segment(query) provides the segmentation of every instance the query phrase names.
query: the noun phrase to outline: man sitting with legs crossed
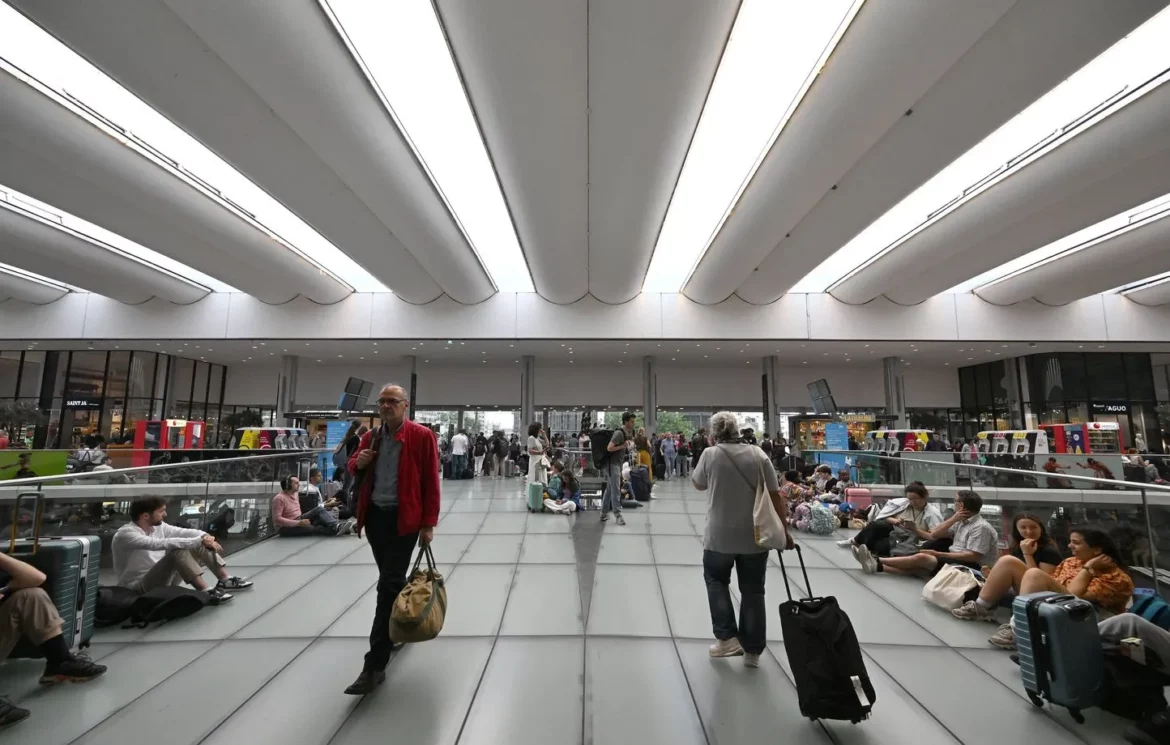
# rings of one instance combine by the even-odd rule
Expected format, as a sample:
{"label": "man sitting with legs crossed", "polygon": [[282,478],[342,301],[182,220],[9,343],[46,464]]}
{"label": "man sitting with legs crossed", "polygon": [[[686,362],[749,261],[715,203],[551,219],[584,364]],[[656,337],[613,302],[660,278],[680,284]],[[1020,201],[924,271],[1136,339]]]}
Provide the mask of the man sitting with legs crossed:
{"label": "man sitting with legs crossed", "polygon": [[[222,556],[223,549],[211,535],[199,530],[182,528],[165,523],[167,513],[165,500],[160,497],[148,497],[133,501],[130,512],[131,522],[117,530],[112,543],[113,562],[119,585],[141,593],[178,584],[180,579],[208,596],[209,604],[220,605],[233,599],[229,591],[250,589],[253,582],[231,575]],[[211,569],[219,581],[213,588],[202,577],[204,567]]]}

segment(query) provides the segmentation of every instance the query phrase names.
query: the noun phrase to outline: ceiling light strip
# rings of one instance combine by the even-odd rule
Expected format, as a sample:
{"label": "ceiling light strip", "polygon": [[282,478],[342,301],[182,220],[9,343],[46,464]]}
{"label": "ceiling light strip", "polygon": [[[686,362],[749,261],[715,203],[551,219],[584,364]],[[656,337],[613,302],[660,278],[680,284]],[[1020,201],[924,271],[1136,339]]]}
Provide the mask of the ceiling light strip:
{"label": "ceiling light strip", "polygon": [[[812,3],[772,0],[743,0],[714,79],[666,214],[643,285],[643,291],[678,292],[686,285],[795,111],[828,62],[865,0],[854,0],[841,12],[845,1]],[[820,12],[822,24],[840,18],[819,54],[807,67],[798,64],[790,69],[803,76],[784,109],[774,121],[752,120],[753,106],[763,90],[784,89],[774,79],[758,80],[778,66],[763,59],[775,53],[776,43],[773,33],[777,29],[805,26],[780,17],[798,10],[803,13]],[[756,149],[727,152],[739,142],[750,146],[760,127],[770,127]],[[713,166],[723,169],[721,173],[700,172]],[[711,185],[727,191],[711,196]],[[725,131],[725,127],[737,127],[738,132]],[[758,78],[745,86],[744,79]]]}
{"label": "ceiling light strip", "polygon": [[[1170,35],[1170,9],[1164,10],[1101,54],[954,161],[837,250],[794,286],[790,292],[809,293],[828,292],[962,203],[1071,136],[1116,111],[1156,85],[1165,77],[1170,51],[1163,41]],[[990,174],[986,174],[986,163],[1005,164]],[[1085,99],[1100,101],[1086,111]]]}
{"label": "ceiling light strip", "polygon": [[[370,3],[365,0],[317,0],[322,9],[414,155],[449,214],[498,291],[534,292],[534,285],[498,177],[435,8],[429,0],[400,0],[388,3]],[[393,29],[401,44],[385,39],[384,29]]]}

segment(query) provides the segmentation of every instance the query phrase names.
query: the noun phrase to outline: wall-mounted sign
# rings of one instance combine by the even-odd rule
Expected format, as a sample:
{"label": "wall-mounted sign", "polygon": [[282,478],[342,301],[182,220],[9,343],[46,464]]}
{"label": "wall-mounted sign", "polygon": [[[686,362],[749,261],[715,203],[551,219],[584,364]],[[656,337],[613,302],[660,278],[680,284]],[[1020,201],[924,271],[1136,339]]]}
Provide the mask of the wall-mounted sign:
{"label": "wall-mounted sign", "polygon": [[1093,403],[1091,406],[1092,411],[1096,413],[1128,413],[1129,409],[1128,404],[1113,404]]}
{"label": "wall-mounted sign", "polygon": [[81,398],[70,398],[64,400],[64,408],[78,410],[97,410],[101,408],[101,403],[100,399]]}

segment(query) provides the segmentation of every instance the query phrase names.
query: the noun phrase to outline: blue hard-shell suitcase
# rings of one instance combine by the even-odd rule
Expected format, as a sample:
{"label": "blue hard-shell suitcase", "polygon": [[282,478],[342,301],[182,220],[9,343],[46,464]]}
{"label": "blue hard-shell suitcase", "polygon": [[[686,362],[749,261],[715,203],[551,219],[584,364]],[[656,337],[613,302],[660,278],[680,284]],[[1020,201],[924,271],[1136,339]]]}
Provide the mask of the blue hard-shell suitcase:
{"label": "blue hard-shell suitcase", "polygon": [[1102,648],[1098,630],[1097,612],[1092,604],[1073,595],[1042,592],[1018,596],[1013,602],[1012,615],[1024,689],[1035,706],[1042,707],[1044,700],[1068,708],[1074,720],[1083,724],[1082,709],[1100,705],[1104,697],[1105,676]]}

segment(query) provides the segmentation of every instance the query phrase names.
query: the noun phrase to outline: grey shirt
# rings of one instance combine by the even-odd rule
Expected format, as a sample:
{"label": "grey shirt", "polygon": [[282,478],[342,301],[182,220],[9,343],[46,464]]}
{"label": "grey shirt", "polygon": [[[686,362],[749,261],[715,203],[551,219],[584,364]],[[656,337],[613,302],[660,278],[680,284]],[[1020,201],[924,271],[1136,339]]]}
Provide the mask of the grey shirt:
{"label": "grey shirt", "polygon": [[402,442],[394,437],[394,433],[388,433],[384,427],[380,431],[377,458],[375,462],[374,482],[371,497],[372,502],[380,508],[396,508],[398,504],[398,475],[399,465],[402,449]]}
{"label": "grey shirt", "polygon": [[629,439],[628,435],[624,428],[618,428],[614,432],[611,438],[610,444],[616,447],[621,446],[620,450],[612,451],[608,452],[609,457],[608,464],[610,472],[615,471],[620,475],[626,456],[626,444]]}
{"label": "grey shirt", "polygon": [[706,488],[708,492],[707,524],[703,541],[704,549],[727,554],[752,554],[763,553],[770,550],[755,544],[753,512],[761,467],[768,492],[780,491],[775,470],[765,453],[756,446],[744,443],[723,443],[704,450],[691,476],[692,483],[698,488]]}
{"label": "grey shirt", "polygon": [[962,551],[973,551],[979,554],[980,558],[974,561],[982,565],[992,565],[998,556],[997,547],[998,535],[993,526],[979,514],[962,522],[951,526],[948,532],[953,537],[950,553],[956,553]]}

